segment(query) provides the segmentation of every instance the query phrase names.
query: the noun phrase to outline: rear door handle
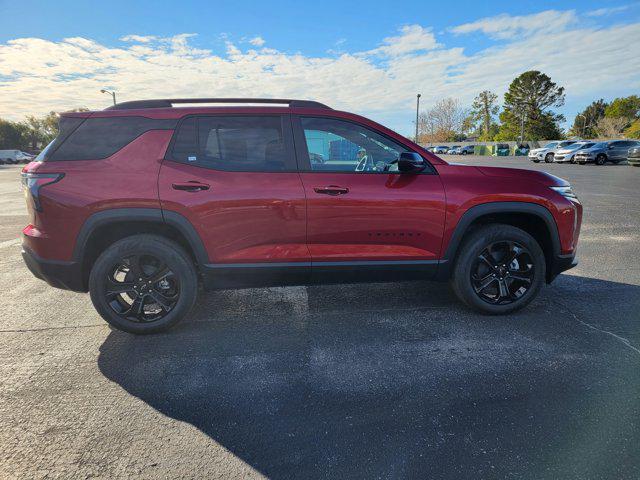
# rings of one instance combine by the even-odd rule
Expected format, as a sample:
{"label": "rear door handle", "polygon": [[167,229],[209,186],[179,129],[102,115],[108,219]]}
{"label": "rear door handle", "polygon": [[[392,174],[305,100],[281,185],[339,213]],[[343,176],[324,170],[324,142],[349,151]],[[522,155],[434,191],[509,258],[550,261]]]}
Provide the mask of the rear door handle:
{"label": "rear door handle", "polygon": [[324,194],[334,196],[343,195],[349,193],[349,188],[332,185],[328,186],[322,187],[314,187],[314,191],[319,194]]}
{"label": "rear door handle", "polygon": [[194,192],[206,190],[210,188],[210,184],[203,183],[196,181],[190,181],[186,182],[172,183],[172,188],[176,190],[180,190]]}

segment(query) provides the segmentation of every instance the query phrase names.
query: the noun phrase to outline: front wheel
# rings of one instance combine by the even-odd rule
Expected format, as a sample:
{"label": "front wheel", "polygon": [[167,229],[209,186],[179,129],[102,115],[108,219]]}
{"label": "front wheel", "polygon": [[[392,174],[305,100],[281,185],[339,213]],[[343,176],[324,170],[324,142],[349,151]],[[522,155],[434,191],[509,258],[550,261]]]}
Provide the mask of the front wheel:
{"label": "front wheel", "polygon": [[596,157],[595,162],[595,164],[601,166],[605,164],[606,160],[607,159],[605,155],[601,154],[600,154]]}
{"label": "front wheel", "polygon": [[507,314],[524,307],[535,298],[544,283],[546,268],[544,253],[535,239],[525,231],[509,225],[494,224],[480,228],[472,233],[463,243],[455,264],[451,281],[452,288],[460,300],[469,306],[483,313],[490,314]]}
{"label": "front wheel", "polygon": [[554,155],[553,153],[549,153],[545,155],[545,162],[548,163],[552,163],[554,159]]}
{"label": "front wheel", "polygon": [[96,260],[90,273],[89,282],[90,295],[95,308],[106,321],[116,328],[130,333],[143,334],[159,332],[170,328],[188,314],[196,300],[198,283],[194,264],[186,252],[177,244],[160,236],[144,234],[124,238],[116,242],[106,249]]}

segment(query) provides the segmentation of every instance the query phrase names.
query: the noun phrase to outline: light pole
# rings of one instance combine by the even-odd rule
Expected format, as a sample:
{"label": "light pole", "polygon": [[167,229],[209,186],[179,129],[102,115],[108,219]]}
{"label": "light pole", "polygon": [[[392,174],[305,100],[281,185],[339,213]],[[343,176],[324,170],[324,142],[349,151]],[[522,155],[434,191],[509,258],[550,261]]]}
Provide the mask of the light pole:
{"label": "light pole", "polygon": [[583,119],[583,125],[581,131],[581,133],[580,137],[582,138],[584,136],[584,132],[586,127],[586,120],[587,122],[586,116],[582,114],[579,114],[575,117],[582,117]]}
{"label": "light pole", "polygon": [[116,105],[116,94],[114,91],[104,90],[106,89],[101,89],[100,92],[103,93],[109,94],[112,96],[113,100],[113,104]]}
{"label": "light pole", "polygon": [[415,142],[418,143],[419,125],[419,105],[421,94],[417,94],[416,114],[415,138]]}

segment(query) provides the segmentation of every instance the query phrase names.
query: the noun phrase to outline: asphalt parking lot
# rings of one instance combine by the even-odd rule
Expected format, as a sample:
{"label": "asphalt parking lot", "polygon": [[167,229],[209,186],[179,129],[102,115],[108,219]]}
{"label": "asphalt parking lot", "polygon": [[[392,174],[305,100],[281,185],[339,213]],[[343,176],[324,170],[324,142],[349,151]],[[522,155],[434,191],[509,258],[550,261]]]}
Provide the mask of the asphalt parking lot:
{"label": "asphalt parking lot", "polygon": [[640,478],[640,169],[624,165],[603,167],[530,163],[526,158],[444,157],[454,162],[546,170],[571,181],[585,207],[578,267],[562,275],[523,312],[500,318],[477,315],[459,304],[446,285],[433,283],[402,284],[398,283],[219,291],[201,297],[191,317],[169,333],[141,338],[110,330],[94,310],[87,295],[52,289],[29,274],[20,257],[19,234],[27,219],[18,180],[19,167],[0,165],[0,281],[2,287],[0,333],[0,478],[258,478],[566,478]]}

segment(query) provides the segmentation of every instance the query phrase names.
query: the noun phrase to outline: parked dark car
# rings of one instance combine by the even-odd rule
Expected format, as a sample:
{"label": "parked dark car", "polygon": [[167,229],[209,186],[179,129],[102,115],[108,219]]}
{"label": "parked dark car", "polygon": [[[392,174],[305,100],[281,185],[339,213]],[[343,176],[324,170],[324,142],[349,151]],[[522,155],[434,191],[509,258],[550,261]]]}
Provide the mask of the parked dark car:
{"label": "parked dark car", "polygon": [[[545,172],[477,166],[451,165],[401,135],[363,117],[311,101],[262,99],[162,99],[120,103],[102,111],[61,114],[59,136],[21,172],[30,221],[23,231],[23,258],[32,273],[55,287],[89,293],[96,310],[115,328],[138,334],[161,331],[179,322],[194,306],[200,285],[208,289],[430,279],[450,282],[456,295],[467,305],[487,314],[505,314],[522,308],[535,298],[543,285],[574,265],[583,209],[569,183]],[[177,108],[173,105],[201,103],[212,105]]]}
{"label": "parked dark car", "polygon": [[640,145],[640,141],[626,140],[616,140],[614,141],[597,143],[589,149],[581,150],[575,153],[574,158],[576,162],[582,165],[589,163],[594,163],[597,165],[603,165],[608,162],[617,163],[627,160],[629,149]]}
{"label": "parked dark car", "polygon": [[636,147],[631,148],[628,153],[628,160],[629,164],[636,167],[640,167],[640,146],[636,146]]}

